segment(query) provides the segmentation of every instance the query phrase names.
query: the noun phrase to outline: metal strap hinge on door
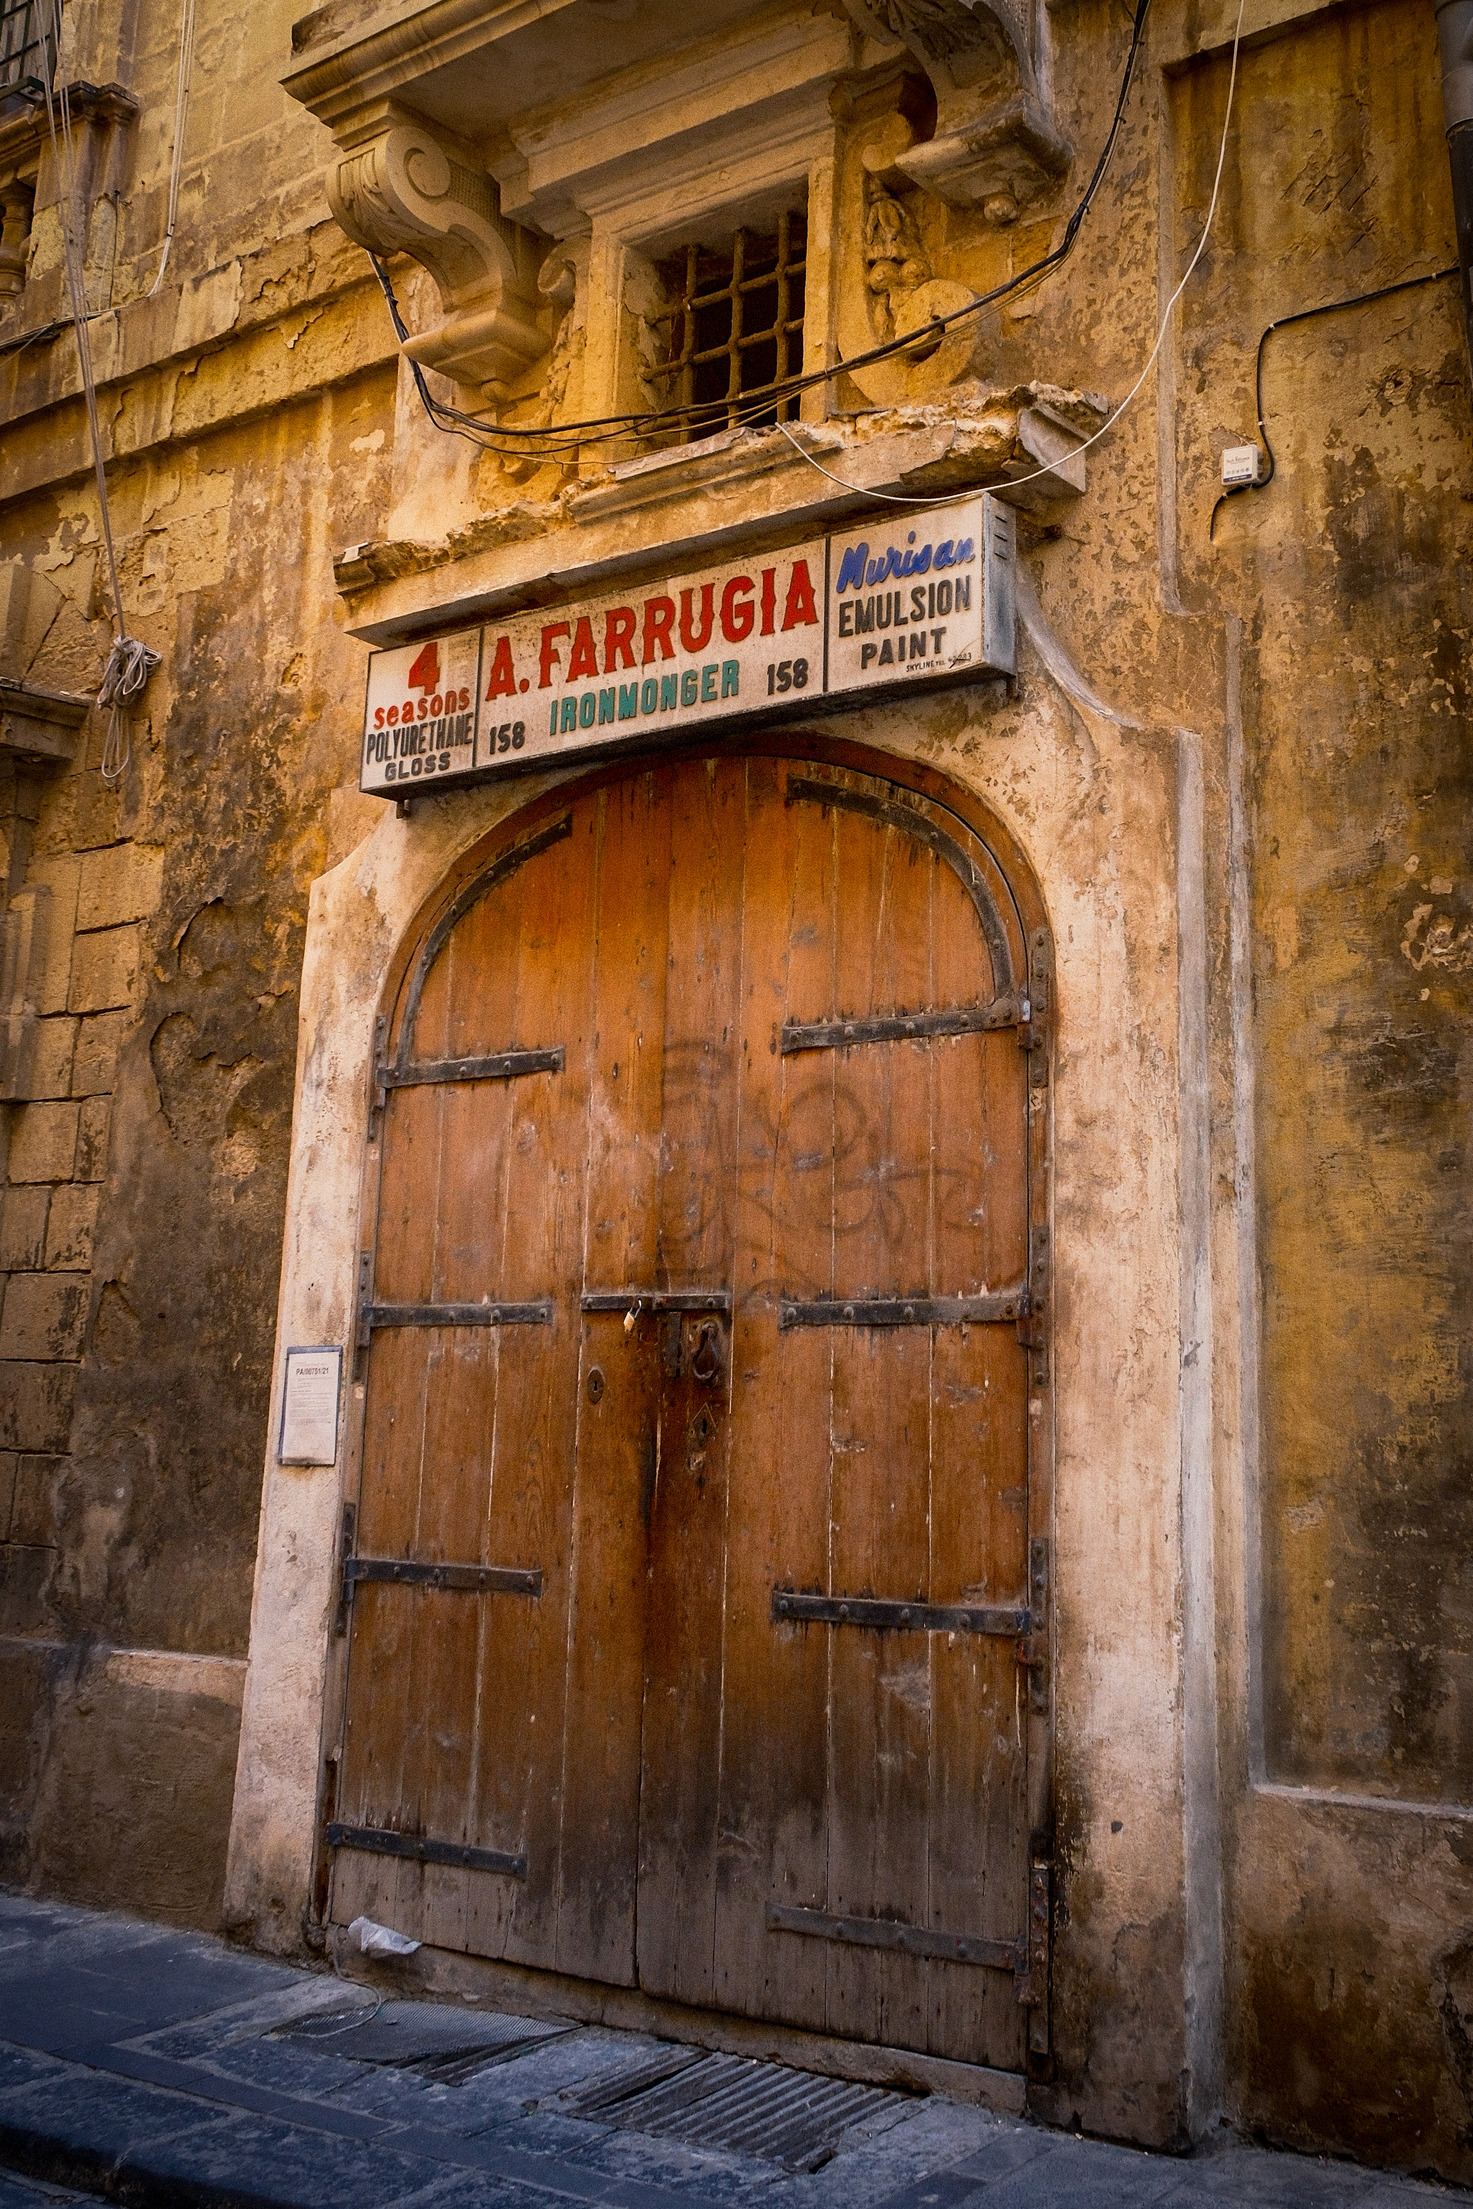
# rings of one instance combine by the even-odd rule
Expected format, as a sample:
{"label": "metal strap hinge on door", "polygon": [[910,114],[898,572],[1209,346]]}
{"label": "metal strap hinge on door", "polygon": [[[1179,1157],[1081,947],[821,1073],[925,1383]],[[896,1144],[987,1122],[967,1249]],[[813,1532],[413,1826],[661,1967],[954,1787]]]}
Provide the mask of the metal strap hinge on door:
{"label": "metal strap hinge on door", "polygon": [[846,1049],[865,1044],[961,1037],[1016,1027],[1021,1043],[1026,1028],[1031,1039],[1023,1047],[1032,1049],[1029,1004],[1008,992],[987,1003],[907,1013],[806,1023],[785,1022],[780,1032],[780,1052],[783,1056],[824,1049]]}
{"label": "metal strap hinge on door", "polygon": [[352,1554],[354,1526],[345,1513],[344,1544],[339,1611],[339,1632],[345,1631],[356,1587],[364,1582],[454,1593],[518,1595],[536,1600],[543,1594],[544,1577],[541,1569],[456,1562],[427,1562],[409,1559],[363,1556]]}
{"label": "metal strap hinge on door", "polygon": [[731,1314],[732,1292],[725,1290],[627,1288],[583,1291],[580,1301],[581,1310],[587,1314],[637,1312],[645,1314],[702,1313]]}
{"label": "metal strap hinge on door", "polygon": [[1047,1290],[1046,1230],[1034,1231],[1034,1258],[1030,1279],[1004,1289],[973,1296],[846,1297],[833,1295],[801,1300],[785,1295],[779,1297],[778,1324],[781,1332],[810,1327],[851,1328],[963,1327],[1014,1324],[1019,1342],[1040,1360],[1045,1353],[1044,1306]]}
{"label": "metal strap hinge on door", "polygon": [[1050,1962],[1051,1862],[1040,1855],[1030,1860],[1027,1932],[1012,1940],[847,1913],[836,1913],[779,1902],[767,1904],[766,1929],[845,1945],[908,1955],[922,1961],[963,1964],[1012,1974],[1019,2004],[1031,2011],[1028,2030],[1030,2052],[1045,2055],[1049,2045],[1048,1984]]}
{"label": "metal strap hinge on door", "polygon": [[831,1596],[776,1586],[771,1595],[771,1616],[775,1623],[815,1623],[852,1626],[867,1630],[956,1634],[961,1633],[1000,1638],[1027,1637],[1034,1623],[1029,1609],[975,1604],[948,1605],[857,1596]]}
{"label": "metal strap hinge on door", "polygon": [[512,1048],[496,1053],[396,1064],[387,1058],[388,1018],[381,1015],[375,1021],[373,1095],[370,1119],[371,1138],[392,1091],[405,1088],[491,1081],[507,1082],[539,1074],[555,1074],[565,1071],[566,1054],[564,1045],[529,1048]]}
{"label": "metal strap hinge on door", "polygon": [[524,1880],[527,1875],[526,1854],[489,1849],[433,1837],[406,1834],[393,1829],[359,1827],[336,1821],[327,1826],[326,1838],[329,1849],[353,1849],[427,1864],[491,1872]]}
{"label": "metal strap hinge on door", "polygon": [[778,1328],[784,1332],[800,1327],[897,1328],[901,1327],[994,1325],[1020,1321],[1030,1309],[1030,1291],[1024,1283],[1006,1289],[974,1296],[928,1296],[923,1294],[889,1298],[828,1296],[803,1301],[782,1295],[779,1300]]}
{"label": "metal strap hinge on door", "polygon": [[370,1251],[362,1251],[359,1260],[358,1306],[355,1342],[359,1353],[367,1351],[374,1331],[403,1328],[471,1328],[553,1324],[554,1306],[552,1299],[519,1302],[484,1299],[477,1301],[375,1301],[372,1291],[373,1257]]}
{"label": "metal strap hinge on door", "polygon": [[1029,1710],[1046,1715],[1050,1707],[1048,1542],[1036,1537],[1030,1544],[1029,1603],[1024,1606],[932,1602],[851,1594],[830,1594],[776,1585],[771,1591],[770,1614],[774,1625],[822,1625],[885,1633],[963,1634],[1016,1641],[1015,1663],[1027,1675]]}

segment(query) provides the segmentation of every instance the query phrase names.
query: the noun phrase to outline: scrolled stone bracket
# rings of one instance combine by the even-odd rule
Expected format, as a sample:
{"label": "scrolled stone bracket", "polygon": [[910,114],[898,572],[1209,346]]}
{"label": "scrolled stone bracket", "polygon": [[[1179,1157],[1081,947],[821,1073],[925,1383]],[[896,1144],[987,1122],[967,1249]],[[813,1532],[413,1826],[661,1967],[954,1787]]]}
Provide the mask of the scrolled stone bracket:
{"label": "scrolled stone bracket", "polygon": [[424,123],[393,113],[379,133],[340,156],[326,176],[327,194],[336,219],[350,239],[376,255],[405,251],[430,271],[439,291],[446,318],[438,327],[406,341],[404,355],[495,404],[551,347],[536,279],[547,247],[526,230],[500,216],[493,181]]}
{"label": "scrolled stone bracket", "polygon": [[872,37],[900,40],[924,67],[937,99],[934,133],[895,155],[895,168],[916,184],[952,206],[979,206],[990,221],[1005,225],[1061,179],[1072,160],[1072,147],[1052,121],[1024,31],[1006,0],[844,0],[851,17]]}

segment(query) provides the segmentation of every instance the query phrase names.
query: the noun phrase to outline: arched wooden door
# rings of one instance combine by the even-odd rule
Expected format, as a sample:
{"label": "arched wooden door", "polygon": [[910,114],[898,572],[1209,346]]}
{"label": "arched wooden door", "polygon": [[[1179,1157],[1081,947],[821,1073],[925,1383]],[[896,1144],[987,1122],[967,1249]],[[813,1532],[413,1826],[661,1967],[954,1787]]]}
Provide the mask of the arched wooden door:
{"label": "arched wooden door", "polygon": [[1030,1587],[1029,1272],[1029,945],[1012,892],[984,841],[936,800],[848,768],[765,756],[665,761],[585,789],[510,839],[435,921],[408,972],[383,1046],[378,1224],[360,1336],[369,1344],[331,1916],[363,1913],[438,1944],[815,2030],[1016,2069],[1045,2018],[1038,1941],[1029,1949],[1030,1831],[1039,1825],[1042,1585]]}

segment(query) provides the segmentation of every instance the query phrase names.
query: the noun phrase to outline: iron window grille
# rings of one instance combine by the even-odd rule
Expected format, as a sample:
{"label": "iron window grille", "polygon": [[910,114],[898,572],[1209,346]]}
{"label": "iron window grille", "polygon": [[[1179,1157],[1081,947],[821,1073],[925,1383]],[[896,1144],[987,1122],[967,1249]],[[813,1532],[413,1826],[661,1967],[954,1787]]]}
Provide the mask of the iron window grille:
{"label": "iron window grille", "polygon": [[647,373],[658,391],[661,410],[679,411],[678,437],[700,436],[728,425],[768,426],[796,415],[797,398],[779,395],[763,403],[763,396],[801,369],[806,267],[806,214],[783,212],[772,235],[738,228],[728,249],[715,250],[693,245],[663,271],[673,306],[651,322],[663,333],[663,361]]}
{"label": "iron window grille", "polygon": [[54,0],[0,0],[0,99],[12,94],[43,94],[54,73],[55,45],[52,29]]}

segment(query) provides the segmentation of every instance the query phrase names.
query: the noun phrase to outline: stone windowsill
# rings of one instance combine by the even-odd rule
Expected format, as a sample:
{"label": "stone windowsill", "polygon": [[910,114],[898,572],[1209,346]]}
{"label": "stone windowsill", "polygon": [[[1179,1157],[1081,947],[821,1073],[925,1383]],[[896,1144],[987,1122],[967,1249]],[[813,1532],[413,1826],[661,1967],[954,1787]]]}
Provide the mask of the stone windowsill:
{"label": "stone windowsill", "polygon": [[[1085,459],[1078,447],[1108,419],[1108,402],[1097,396],[1031,385],[980,394],[963,409],[918,406],[777,429],[727,431],[693,445],[617,463],[594,479],[571,484],[550,501],[517,501],[434,543],[402,540],[353,546],[335,561],[336,586],[350,607],[349,633],[379,645],[403,641],[432,619],[449,622],[521,610],[638,573],[655,575],[676,564],[695,564],[799,530],[827,528],[887,496],[925,500],[990,489],[1045,526],[1085,490]],[[450,567],[456,572],[453,592],[431,579]]]}

